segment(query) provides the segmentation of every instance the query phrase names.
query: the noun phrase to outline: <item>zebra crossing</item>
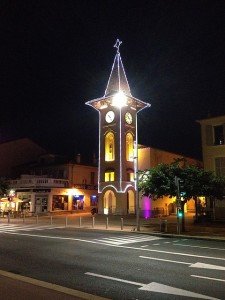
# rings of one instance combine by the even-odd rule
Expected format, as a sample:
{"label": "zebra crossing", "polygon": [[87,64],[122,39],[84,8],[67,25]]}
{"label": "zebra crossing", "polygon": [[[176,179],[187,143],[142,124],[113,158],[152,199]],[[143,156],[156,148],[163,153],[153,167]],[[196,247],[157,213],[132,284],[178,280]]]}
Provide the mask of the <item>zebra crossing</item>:
{"label": "zebra crossing", "polygon": [[121,237],[111,237],[107,238],[95,239],[95,241],[97,241],[107,245],[120,245],[136,243],[153,241],[161,239],[164,239],[160,237],[143,235],[139,234],[141,235],[137,235],[133,236],[129,235]]}
{"label": "zebra crossing", "polygon": [[3,233],[17,232],[22,231],[32,231],[36,230],[38,231],[43,230],[47,230],[59,228],[65,228],[65,226],[61,226],[43,225],[31,224],[30,225],[26,224],[21,225],[17,224],[10,224],[4,223],[6,224],[0,224],[0,234]]}

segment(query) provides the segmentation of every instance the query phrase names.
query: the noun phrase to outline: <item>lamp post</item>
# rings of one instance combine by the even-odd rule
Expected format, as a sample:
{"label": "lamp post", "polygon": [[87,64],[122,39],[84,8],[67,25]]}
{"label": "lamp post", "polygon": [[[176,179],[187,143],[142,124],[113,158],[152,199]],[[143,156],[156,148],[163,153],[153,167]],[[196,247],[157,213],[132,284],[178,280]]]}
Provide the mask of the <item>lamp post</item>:
{"label": "lamp post", "polygon": [[137,231],[140,231],[140,217],[139,202],[139,198],[138,181],[139,181],[138,174],[138,139],[137,122],[137,117],[136,119],[136,133],[135,150],[135,169],[135,183],[136,187],[135,196],[136,216],[136,223]]}
{"label": "lamp post", "polygon": [[135,149],[135,157],[134,155],[135,163],[135,199],[136,217],[136,225],[137,231],[140,231],[140,219],[139,212],[140,214],[139,207],[139,198],[138,181],[139,181],[138,174],[138,149],[137,136],[137,132],[136,134]]}

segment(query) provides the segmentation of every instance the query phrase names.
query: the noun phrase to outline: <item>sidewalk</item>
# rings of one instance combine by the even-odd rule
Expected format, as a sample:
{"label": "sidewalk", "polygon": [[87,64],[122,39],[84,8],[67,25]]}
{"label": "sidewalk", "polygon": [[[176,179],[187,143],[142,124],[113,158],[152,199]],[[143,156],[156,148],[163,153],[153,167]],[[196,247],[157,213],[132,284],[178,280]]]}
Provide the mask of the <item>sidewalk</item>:
{"label": "sidewalk", "polygon": [[[58,214],[33,217],[10,219],[10,224],[16,224],[21,226],[25,225],[36,226],[34,225],[41,226],[43,225],[48,226],[58,226],[73,227],[79,229],[101,230],[112,231],[110,230],[116,231],[137,232],[137,221],[135,216],[123,216],[112,215],[108,216],[104,215],[96,215],[92,216],[91,214],[86,212],[82,213],[70,213],[67,212]],[[176,215],[173,215],[160,218],[151,218],[145,219],[140,217],[139,221],[140,223],[140,233],[169,236],[173,236],[190,238],[209,239],[220,240],[225,241],[225,222],[203,223],[194,223],[194,214],[185,214],[185,232],[182,232],[179,236],[177,233],[177,219]],[[0,218],[0,223],[8,224],[8,218]]]}
{"label": "sidewalk", "polygon": [[45,282],[31,278],[26,277],[12,273],[7,272],[0,270],[0,299],[9,300],[31,300],[29,299],[36,300],[80,300],[84,299],[89,300],[108,300],[105,298],[86,293],[76,290]]}

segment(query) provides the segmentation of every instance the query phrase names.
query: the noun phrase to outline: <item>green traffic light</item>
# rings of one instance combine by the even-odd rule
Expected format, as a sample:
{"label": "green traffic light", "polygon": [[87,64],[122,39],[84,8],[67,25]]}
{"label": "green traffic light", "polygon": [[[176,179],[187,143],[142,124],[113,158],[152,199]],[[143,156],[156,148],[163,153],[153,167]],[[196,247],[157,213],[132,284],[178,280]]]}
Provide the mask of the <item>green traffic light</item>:
{"label": "green traffic light", "polygon": [[179,209],[177,214],[179,218],[180,216],[180,219],[183,215],[183,212],[180,210]]}

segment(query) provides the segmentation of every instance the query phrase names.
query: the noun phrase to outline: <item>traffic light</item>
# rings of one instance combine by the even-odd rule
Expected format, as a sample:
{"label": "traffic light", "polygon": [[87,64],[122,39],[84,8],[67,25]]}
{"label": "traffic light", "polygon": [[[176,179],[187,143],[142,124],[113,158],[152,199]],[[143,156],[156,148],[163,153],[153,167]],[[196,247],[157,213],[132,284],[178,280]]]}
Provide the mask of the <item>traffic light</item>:
{"label": "traffic light", "polygon": [[184,217],[183,216],[183,211],[180,209],[178,209],[177,212],[177,216],[180,218]]}
{"label": "traffic light", "polygon": [[177,188],[177,197],[179,197],[184,198],[186,194],[185,187],[185,181],[176,176],[175,177],[175,184]]}
{"label": "traffic light", "polygon": [[179,187],[179,192],[181,197],[184,197],[186,193],[185,190],[184,180],[179,179],[178,181]]}

